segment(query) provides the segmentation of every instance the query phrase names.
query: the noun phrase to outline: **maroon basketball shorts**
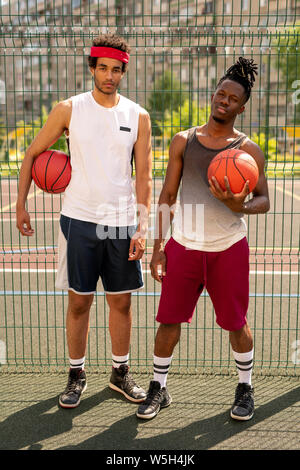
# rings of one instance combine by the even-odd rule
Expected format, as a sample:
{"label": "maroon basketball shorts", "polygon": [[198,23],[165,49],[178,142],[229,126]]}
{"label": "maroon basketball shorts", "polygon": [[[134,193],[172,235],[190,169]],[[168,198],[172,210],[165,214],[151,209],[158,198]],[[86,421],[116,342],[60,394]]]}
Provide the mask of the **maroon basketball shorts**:
{"label": "maroon basketball shorts", "polygon": [[156,320],[164,324],[172,324],[186,322],[190,323],[198,300],[205,287],[213,304],[216,315],[216,322],[222,328],[229,331],[237,331],[245,325],[249,301],[249,249],[246,237],[224,251],[216,252],[206,252],[188,249],[171,238],[165,246],[166,262],[166,275],[163,279],[159,307]]}

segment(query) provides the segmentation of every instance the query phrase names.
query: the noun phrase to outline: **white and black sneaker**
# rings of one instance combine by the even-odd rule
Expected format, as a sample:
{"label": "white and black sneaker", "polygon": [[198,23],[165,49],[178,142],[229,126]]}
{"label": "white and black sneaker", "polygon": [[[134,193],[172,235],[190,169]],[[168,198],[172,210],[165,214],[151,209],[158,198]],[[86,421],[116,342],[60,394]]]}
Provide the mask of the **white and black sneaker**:
{"label": "white and black sneaker", "polygon": [[144,401],[146,397],[146,393],[144,389],[137,385],[129,372],[129,368],[127,364],[123,364],[118,368],[113,368],[111,374],[109,386],[110,388],[123,394],[128,400],[132,402],[139,403]]}
{"label": "white and black sneaker", "polygon": [[87,386],[86,375],[83,369],[74,368],[70,368],[69,373],[68,382],[66,388],[63,393],[59,397],[59,405],[64,408],[73,408],[77,407],[80,403],[81,394],[86,390]]}
{"label": "white and black sneaker", "polygon": [[236,389],[235,396],[235,400],[232,406],[230,414],[233,419],[238,420],[249,420],[253,417],[254,411],[254,391],[253,387],[246,383],[239,383]]}
{"label": "white and black sneaker", "polygon": [[136,416],[142,419],[150,419],[156,416],[162,407],[163,408],[167,407],[172,403],[172,399],[166,387],[161,387],[160,382],[152,380],[150,383],[149,388],[146,399],[139,407],[136,413]]}

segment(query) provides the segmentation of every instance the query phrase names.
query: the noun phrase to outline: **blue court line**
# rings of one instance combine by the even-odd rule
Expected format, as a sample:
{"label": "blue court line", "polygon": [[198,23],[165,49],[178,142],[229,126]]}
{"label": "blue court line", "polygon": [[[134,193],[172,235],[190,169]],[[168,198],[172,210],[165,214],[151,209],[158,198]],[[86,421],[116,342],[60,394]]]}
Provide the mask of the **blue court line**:
{"label": "blue court line", "polygon": [[[69,292],[65,291],[27,291],[0,291],[0,296],[59,296],[67,296]],[[248,297],[263,298],[300,298],[300,294],[279,294],[257,293],[250,293]],[[152,296],[156,297],[162,294],[159,292],[135,292],[131,294],[134,296],[147,296],[151,297]],[[94,294],[97,296],[105,296],[105,292],[98,292]],[[209,295],[206,291],[202,296],[209,297]]]}

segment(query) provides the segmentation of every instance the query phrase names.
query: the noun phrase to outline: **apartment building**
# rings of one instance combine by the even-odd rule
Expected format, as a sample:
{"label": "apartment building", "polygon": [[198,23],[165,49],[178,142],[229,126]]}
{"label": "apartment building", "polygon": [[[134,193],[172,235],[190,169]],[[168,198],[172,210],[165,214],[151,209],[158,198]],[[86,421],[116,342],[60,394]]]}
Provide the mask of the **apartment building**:
{"label": "apartment building", "polygon": [[269,126],[276,128],[285,126],[287,117],[292,109],[289,93],[277,93],[280,76],[270,53],[272,34],[282,32],[290,25],[295,24],[296,15],[300,13],[296,0],[217,0],[213,1],[151,0],[27,0],[5,0],[1,5],[2,31],[0,38],[0,117],[11,130],[21,120],[27,122],[39,117],[43,105],[49,110],[54,102],[92,88],[92,82],[87,63],[87,56],[93,36],[100,32],[115,31],[127,38],[132,48],[129,72],[123,81],[122,93],[146,107],[156,79],[169,70],[189,93],[189,98],[202,106],[208,103],[218,79],[231,64],[241,55],[253,58],[259,66],[259,74],[250,105],[237,124],[248,133]]}

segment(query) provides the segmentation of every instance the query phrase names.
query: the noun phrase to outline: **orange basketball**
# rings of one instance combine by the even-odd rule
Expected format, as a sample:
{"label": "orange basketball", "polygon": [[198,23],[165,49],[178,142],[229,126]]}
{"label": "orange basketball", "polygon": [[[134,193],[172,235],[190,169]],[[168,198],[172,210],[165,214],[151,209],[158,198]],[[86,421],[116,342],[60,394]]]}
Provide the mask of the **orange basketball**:
{"label": "orange basketball", "polygon": [[69,156],[63,152],[55,150],[47,150],[35,158],[32,168],[32,177],[36,185],[45,192],[52,193],[59,193],[64,192],[69,183],[71,176],[71,168]]}
{"label": "orange basketball", "polygon": [[230,188],[233,193],[239,193],[242,191],[246,181],[249,181],[249,189],[251,193],[256,185],[258,180],[259,172],[256,162],[252,156],[241,150],[231,148],[220,152],[214,157],[209,166],[207,176],[209,181],[214,175],[223,191],[227,190],[226,189],[224,181],[224,176],[228,177]]}

